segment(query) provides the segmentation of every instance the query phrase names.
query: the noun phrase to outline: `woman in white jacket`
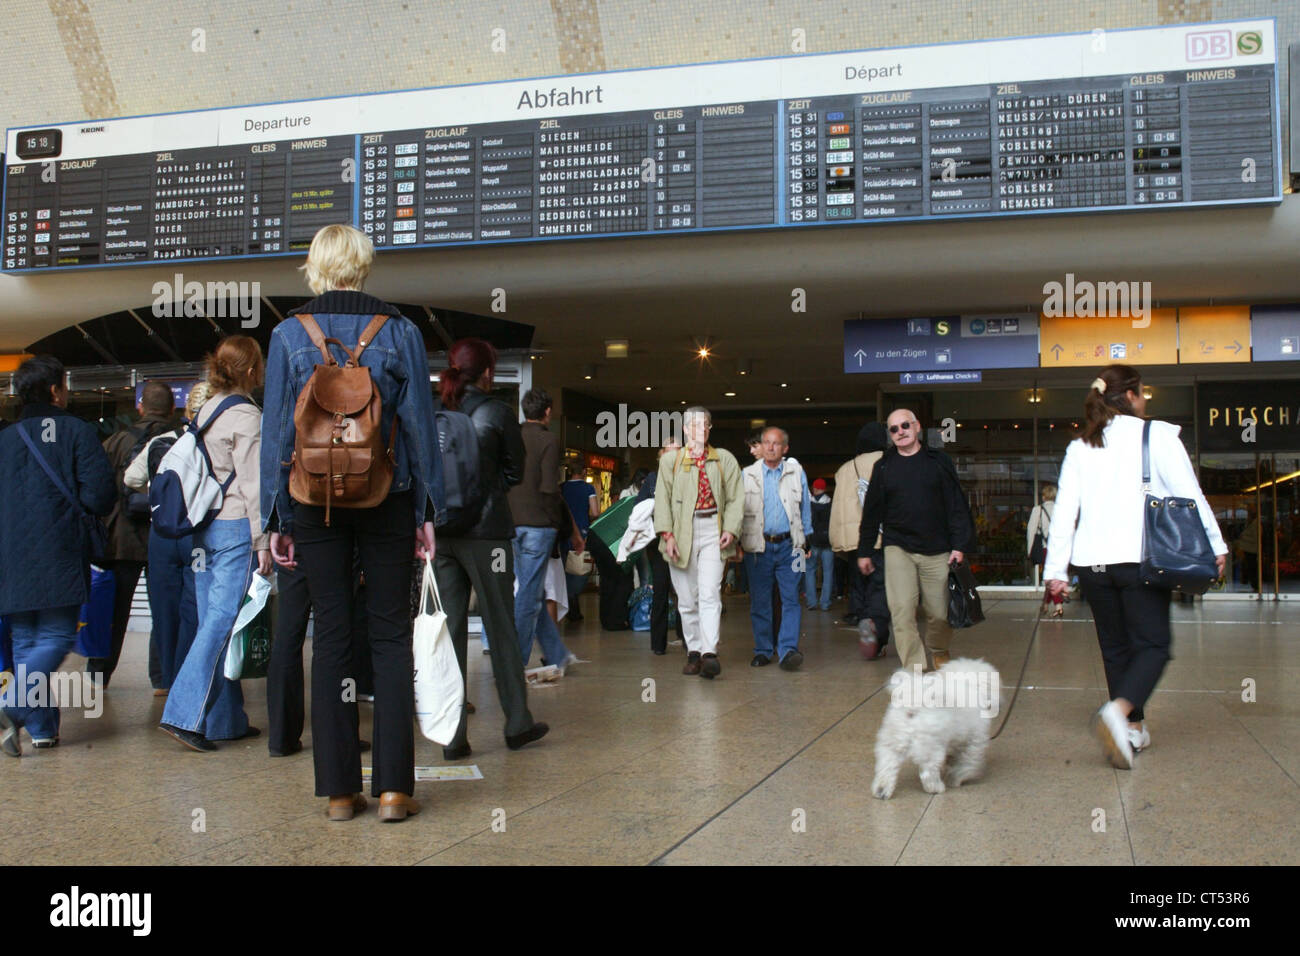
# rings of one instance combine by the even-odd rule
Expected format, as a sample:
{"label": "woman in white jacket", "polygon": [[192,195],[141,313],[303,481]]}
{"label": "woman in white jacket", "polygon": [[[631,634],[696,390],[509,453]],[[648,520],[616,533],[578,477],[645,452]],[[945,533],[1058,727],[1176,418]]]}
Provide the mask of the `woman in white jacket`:
{"label": "woman in white jacket", "polygon": [[[1139,578],[1144,522],[1141,453],[1145,403],[1139,371],[1127,365],[1112,365],[1092,382],[1085,403],[1086,421],[1081,436],[1069,445],[1060,475],[1044,573],[1050,595],[1062,595],[1068,588],[1068,565],[1075,565],[1094,617],[1105,668],[1110,700],[1099,711],[1093,727],[1114,766],[1131,769],[1134,752],[1150,745],[1143,709],[1170,658],[1170,591],[1144,585]],[[1179,427],[1155,420],[1150,430],[1151,494],[1160,497],[1172,495],[1194,499],[1222,574],[1227,548],[1179,437]]]}

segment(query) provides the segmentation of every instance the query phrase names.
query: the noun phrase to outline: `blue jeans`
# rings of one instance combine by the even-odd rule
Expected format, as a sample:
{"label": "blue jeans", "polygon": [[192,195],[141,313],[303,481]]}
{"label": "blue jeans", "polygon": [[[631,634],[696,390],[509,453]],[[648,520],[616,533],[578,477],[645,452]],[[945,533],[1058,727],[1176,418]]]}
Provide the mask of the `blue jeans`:
{"label": "blue jeans", "polygon": [[816,576],[817,567],[820,565],[822,572],[822,584],[820,592],[820,610],[829,610],[834,572],[834,554],[829,547],[810,546],[811,554],[807,560],[805,574],[805,593],[810,609],[817,597]]}
{"label": "blue jeans", "polygon": [[[750,569],[750,606],[754,637],[755,654],[771,656],[776,643],[778,661],[798,647],[801,622],[801,606],[798,596],[798,585],[801,575],[794,570],[794,552],[788,540],[775,543],[767,542],[764,552],[753,554]],[[779,637],[774,641],[772,630],[773,621],[772,594],[774,576],[781,600],[781,623]]]}
{"label": "blue jeans", "polygon": [[543,654],[548,664],[563,666],[569,655],[556,627],[546,610],[544,600],[544,577],[557,534],[554,528],[530,527],[522,526],[517,528],[513,542],[515,573],[517,584],[514,609],[521,658],[526,668],[530,657],[535,637],[541,645]]}
{"label": "blue jeans", "polygon": [[[16,725],[25,726],[33,739],[52,739],[58,736],[60,723],[58,707],[53,705],[51,676],[76,644],[80,607],[74,605],[17,613],[9,616],[13,657],[14,673],[26,679],[26,699],[30,700],[34,689],[32,679],[37,674],[45,674],[47,706],[6,707],[5,712]],[[15,682],[7,692],[15,702],[20,689]]]}
{"label": "blue jeans", "polygon": [[170,539],[159,536],[151,528],[148,544],[147,588],[152,622],[152,638],[157,650],[160,669],[160,688],[168,689],[173,684],[197,631],[197,606],[192,539],[188,536],[181,539]]}
{"label": "blue jeans", "polygon": [[202,733],[211,740],[226,740],[240,738],[249,729],[239,682],[227,680],[223,672],[226,650],[239,609],[248,590],[253,570],[249,521],[245,519],[217,520],[193,537],[194,546],[204,550],[204,571],[194,574],[199,625],[191,646],[172,684],[161,722],[186,730]]}

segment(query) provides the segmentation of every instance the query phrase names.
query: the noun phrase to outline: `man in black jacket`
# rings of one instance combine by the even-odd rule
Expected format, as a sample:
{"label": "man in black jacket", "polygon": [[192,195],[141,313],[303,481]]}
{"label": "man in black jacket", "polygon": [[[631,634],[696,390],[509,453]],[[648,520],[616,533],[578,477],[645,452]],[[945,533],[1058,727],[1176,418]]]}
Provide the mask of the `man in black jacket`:
{"label": "man in black jacket", "polygon": [[[59,713],[46,694],[37,694],[37,679],[49,687],[49,678],[76,644],[80,606],[89,599],[91,549],[87,523],[110,512],[116,496],[112,470],[93,427],[68,413],[63,365],[52,356],[37,356],[21,364],[12,381],[23,403],[19,422],[0,434],[0,600],[0,612],[11,624],[15,675],[23,682],[11,681],[4,694],[0,718],[0,747],[8,756],[21,756],[17,727],[25,726],[37,748],[58,744]],[[66,498],[59,485],[77,500],[75,504]]]}
{"label": "man in black jacket", "polygon": [[[951,631],[947,622],[947,582],[949,565],[963,560],[975,537],[972,518],[951,459],[943,452],[924,448],[919,423],[911,410],[899,408],[888,417],[888,428],[894,447],[876,464],[867,493],[859,532],[858,565],[864,575],[875,570],[871,554],[878,532],[883,530],[885,585],[897,650],[904,668],[928,669],[927,649],[936,668],[947,662]],[[919,599],[928,619],[925,642],[918,633],[916,613]]]}

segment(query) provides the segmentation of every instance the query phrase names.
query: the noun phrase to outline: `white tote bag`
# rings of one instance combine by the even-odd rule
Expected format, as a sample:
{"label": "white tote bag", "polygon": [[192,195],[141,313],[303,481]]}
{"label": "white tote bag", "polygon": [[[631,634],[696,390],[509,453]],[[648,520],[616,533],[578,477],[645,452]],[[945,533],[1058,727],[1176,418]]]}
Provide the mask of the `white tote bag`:
{"label": "white tote bag", "polygon": [[432,563],[426,558],[419,610],[414,626],[413,642],[415,709],[422,734],[431,741],[446,746],[453,740],[461,718],[464,696],[464,685],[454,649],[446,615],[441,604]]}
{"label": "white tote bag", "polygon": [[232,636],[228,643],[223,669],[224,676],[230,680],[239,681],[243,670],[244,658],[244,642],[238,638],[241,631],[261,613],[272,591],[272,579],[254,572],[247,594],[232,628]]}

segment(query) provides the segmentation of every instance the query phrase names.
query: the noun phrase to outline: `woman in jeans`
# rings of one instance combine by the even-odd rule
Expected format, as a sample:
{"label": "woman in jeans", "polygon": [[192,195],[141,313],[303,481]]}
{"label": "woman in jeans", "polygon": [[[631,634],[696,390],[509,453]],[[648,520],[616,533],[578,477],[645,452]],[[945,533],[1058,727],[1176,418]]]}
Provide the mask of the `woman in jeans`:
{"label": "woman in jeans", "polygon": [[[1092,382],[1085,403],[1085,423],[1081,436],[1069,445],[1061,470],[1044,574],[1053,599],[1068,590],[1068,565],[1076,565],[1085,597],[1093,612],[1105,668],[1110,700],[1100,709],[1093,726],[1106,754],[1117,768],[1131,769],[1134,753],[1148,747],[1151,739],[1144,722],[1144,708],[1170,656],[1170,591],[1142,584],[1139,575],[1143,539],[1145,496],[1142,480],[1141,448],[1146,404],[1139,372],[1128,365],[1112,365]],[[1150,430],[1151,494],[1158,497],[1176,496],[1195,500],[1222,575],[1227,549],[1174,425],[1154,420]]]}
{"label": "woman in jeans", "polygon": [[236,335],[223,338],[207,361],[207,381],[214,391],[195,416],[197,427],[206,428],[203,438],[216,479],[224,483],[234,473],[216,520],[191,538],[202,559],[194,578],[199,627],[171,686],[159,728],[192,750],[203,752],[217,750],[213,740],[236,740],[259,735],[259,729],[249,726],[239,682],[225,679],[223,671],[226,648],[254,570],[268,576],[272,567],[267,536],[261,532],[259,494],[259,459],[261,447],[261,413],[248,395],[263,382],[264,362],[259,344],[251,337]]}
{"label": "woman in jeans", "polygon": [[[397,822],[421,810],[414,794],[414,668],[407,594],[412,554],[433,556],[433,521],[443,509],[441,462],[436,436],[426,347],[419,329],[392,306],[361,291],[374,258],[371,240],[354,227],[338,224],[324,227],[314,236],[303,271],[315,296],[274,328],[269,349],[262,464],[263,521],[273,533],[271,546],[277,564],[304,572],[315,622],[312,648],[311,725],[316,795],[328,798],[327,819],[346,822],[368,806],[362,792],[357,660],[352,651],[355,552],[366,581],[367,636],[373,664],[373,771],[371,785],[382,821]],[[296,442],[295,405],[327,348],[340,366],[352,359],[343,349],[360,350],[359,364],[368,370],[381,399],[380,438],[391,451],[392,479],[385,499],[373,507],[322,506],[294,500],[289,489]],[[343,343],[314,342],[315,327],[303,321],[309,315],[323,338]]]}
{"label": "woman in jeans", "polygon": [[[439,389],[443,407],[468,415],[477,434],[482,501],[475,513],[450,516],[451,520],[437,529],[436,577],[463,679],[467,674],[468,604],[471,587],[476,593],[485,631],[491,635],[489,649],[498,695],[506,717],[505,740],[512,751],[543,737],[550,730],[546,723],[535,722],[528,708],[523,667],[514,616],[514,522],[507,498],[508,489],[522,481],[525,451],[521,430],[515,411],[490,395],[497,351],[482,339],[468,338],[455,342],[449,351],[449,368],[440,376]],[[461,760],[471,754],[464,711],[453,741],[443,749],[445,760]]]}

